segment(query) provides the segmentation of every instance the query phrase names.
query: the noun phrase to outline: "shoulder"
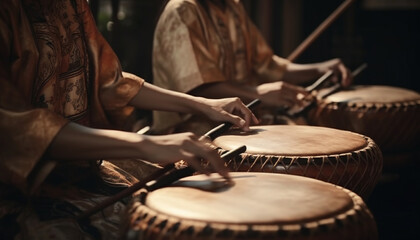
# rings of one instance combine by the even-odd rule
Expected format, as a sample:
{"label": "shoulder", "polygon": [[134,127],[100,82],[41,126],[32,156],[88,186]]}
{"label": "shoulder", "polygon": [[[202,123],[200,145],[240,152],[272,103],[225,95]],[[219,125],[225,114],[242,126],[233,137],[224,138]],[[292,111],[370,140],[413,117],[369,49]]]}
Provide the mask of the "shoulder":
{"label": "shoulder", "polygon": [[188,25],[198,20],[203,13],[203,10],[199,3],[195,0],[170,0],[166,6],[161,16],[161,18],[166,19],[173,19],[177,18],[183,22]]}

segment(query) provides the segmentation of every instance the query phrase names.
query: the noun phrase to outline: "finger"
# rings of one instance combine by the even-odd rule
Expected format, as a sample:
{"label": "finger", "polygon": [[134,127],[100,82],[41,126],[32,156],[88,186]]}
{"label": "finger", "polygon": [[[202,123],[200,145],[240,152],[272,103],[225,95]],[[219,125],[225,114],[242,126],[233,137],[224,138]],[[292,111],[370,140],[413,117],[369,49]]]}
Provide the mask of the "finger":
{"label": "finger", "polygon": [[[241,100],[241,103],[243,107],[241,109],[246,112],[249,116],[250,117],[246,119],[246,120],[248,124],[249,127],[252,124],[250,123],[256,124],[260,123],[259,122],[258,118],[255,115],[250,108],[252,108],[252,105],[249,109]],[[243,114],[245,114],[244,112]]]}
{"label": "finger", "polygon": [[346,76],[347,77],[343,78],[342,84],[344,87],[348,87],[352,84],[353,80],[353,76],[350,70],[346,67],[343,68],[345,68]]}
{"label": "finger", "polygon": [[209,175],[209,171],[201,164],[201,158],[196,156],[194,153],[192,153],[185,151],[182,150],[183,160],[187,162],[189,166],[190,166],[196,170],[198,172],[203,173],[207,175]]}
{"label": "finger", "polygon": [[225,164],[224,160],[220,158],[220,156],[213,149],[208,146],[207,146],[200,142],[192,142],[191,149],[195,154],[197,156],[209,162],[210,166],[212,167],[214,171],[218,173],[225,178],[229,179],[229,171]]}
{"label": "finger", "polygon": [[244,119],[246,124],[241,128],[244,130],[249,130],[249,125],[250,127],[251,123],[258,124],[259,122],[257,118],[251,110],[238,98],[237,99],[237,105],[235,106],[235,110],[240,112],[242,118]]}
{"label": "finger", "polygon": [[224,118],[224,121],[232,123],[233,125],[242,129],[246,130],[247,127],[248,129],[248,125],[247,121],[240,117],[236,115],[231,114],[225,111],[222,111],[221,113]]}
{"label": "finger", "polygon": [[233,111],[232,111],[229,113],[240,117],[245,120],[245,124],[241,127],[247,127],[250,125],[250,121],[252,112],[247,108],[239,98],[237,98],[233,107]]}
{"label": "finger", "polygon": [[299,104],[299,101],[297,101],[296,97],[291,97],[289,98],[284,98],[280,99],[280,106],[288,108],[292,107],[296,104]]}
{"label": "finger", "polygon": [[331,76],[331,81],[334,83],[338,83],[340,78],[342,77],[338,77],[337,74],[338,74],[337,71],[334,71],[334,73],[332,77]]}
{"label": "finger", "polygon": [[289,94],[285,94],[285,98],[284,99],[288,102],[289,106],[295,105],[296,104],[300,105],[300,104],[310,93],[297,87],[292,87],[288,93]]}

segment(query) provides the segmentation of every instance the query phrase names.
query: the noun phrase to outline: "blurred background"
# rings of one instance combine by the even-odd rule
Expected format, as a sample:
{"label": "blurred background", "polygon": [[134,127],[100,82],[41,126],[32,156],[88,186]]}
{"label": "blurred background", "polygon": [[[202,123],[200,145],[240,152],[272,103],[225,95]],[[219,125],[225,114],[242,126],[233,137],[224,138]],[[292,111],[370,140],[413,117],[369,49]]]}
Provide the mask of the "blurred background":
{"label": "blurred background", "polygon": [[[310,46],[295,62],[304,63],[315,62],[337,57],[341,58],[350,68],[355,68],[363,63],[368,63],[368,68],[355,80],[361,84],[380,84],[398,86],[420,91],[420,80],[417,71],[420,61],[418,57],[420,53],[420,0],[357,0],[319,37]],[[164,0],[89,0],[90,4],[97,20],[98,27],[117,53],[125,70],[136,74],[144,78],[149,82],[153,82],[151,68],[151,52],[154,28]],[[344,0],[324,0],[320,1],[302,0],[242,0],[251,18],[261,31],[276,54],[286,58],[305,38],[341,4]]]}
{"label": "blurred background", "polygon": [[[420,0],[357,0],[318,38],[294,61],[300,63],[316,62],[340,57],[346,65],[353,69],[366,62],[369,66],[355,80],[355,84],[372,84],[398,86],[420,92],[420,78],[417,72],[420,67]],[[136,74],[153,84],[151,57],[154,28],[164,0],[90,0],[89,2],[100,30],[118,55],[124,70]],[[341,4],[344,0],[242,0],[251,18],[260,30],[275,53],[285,58]],[[367,204],[376,219],[381,239],[420,239],[420,234],[417,228],[420,224],[419,197],[418,197],[420,182],[417,176],[418,169],[408,167],[399,171],[399,175],[379,183]],[[150,112],[139,112],[140,115],[150,120]]]}

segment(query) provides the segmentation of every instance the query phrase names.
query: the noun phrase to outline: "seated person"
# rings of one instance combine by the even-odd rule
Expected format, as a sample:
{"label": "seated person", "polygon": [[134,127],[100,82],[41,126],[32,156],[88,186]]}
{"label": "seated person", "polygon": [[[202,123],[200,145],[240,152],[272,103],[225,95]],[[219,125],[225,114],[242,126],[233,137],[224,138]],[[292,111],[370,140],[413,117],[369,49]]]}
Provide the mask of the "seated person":
{"label": "seated person", "polygon": [[[352,80],[349,72],[340,59],[333,59],[322,62],[310,64],[299,64],[293,63],[274,54],[248,16],[240,0],[169,0],[159,18],[155,31],[153,47],[153,80],[155,85],[165,88],[194,95],[212,98],[230,97],[234,96],[239,97],[246,103],[259,98],[264,106],[271,108],[303,106],[310,96],[301,86],[308,85],[330,70],[334,71],[333,80],[341,79],[343,86],[348,86]],[[175,132],[187,129],[201,134],[212,127],[201,128],[206,121],[192,120],[186,122],[190,115],[155,111],[153,115],[153,124],[152,129],[156,132]]]}
{"label": "seated person", "polygon": [[[209,160],[212,170],[229,179],[229,174],[224,162],[213,148],[193,134],[189,133],[155,136],[148,136],[119,130],[127,117],[135,108],[154,109],[188,113],[201,114],[215,121],[231,123],[247,131],[249,125],[256,122],[255,117],[238,98],[227,98],[215,100],[192,96],[159,88],[148,83],[139,77],[122,71],[118,58],[97,29],[86,0],[69,0],[57,1],[45,0],[11,1],[7,0],[0,3],[0,154],[0,239],[84,239],[115,238],[119,231],[119,218],[127,202],[122,200],[92,216],[90,224],[79,225],[74,216],[96,205],[103,200],[149,175],[163,164],[184,160],[198,171],[205,171],[200,164],[201,159]],[[116,164],[124,159],[143,159],[133,161],[135,170],[119,168]]]}

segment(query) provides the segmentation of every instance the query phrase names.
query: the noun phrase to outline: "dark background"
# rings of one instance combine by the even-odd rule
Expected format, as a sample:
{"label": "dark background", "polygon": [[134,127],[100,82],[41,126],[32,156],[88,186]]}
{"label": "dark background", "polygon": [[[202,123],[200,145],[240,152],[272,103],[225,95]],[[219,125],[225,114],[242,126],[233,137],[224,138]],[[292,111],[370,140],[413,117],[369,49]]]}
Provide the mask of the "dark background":
{"label": "dark background", "polygon": [[[399,86],[420,92],[420,80],[416,70],[420,67],[418,58],[420,51],[420,1],[416,0],[395,1],[389,0],[357,0],[294,62],[303,63],[315,62],[340,57],[352,70],[363,63],[367,63],[368,67],[356,80],[358,84],[378,84]],[[100,29],[117,53],[125,70],[137,74],[152,83],[151,60],[151,53],[154,28],[160,11],[163,0],[122,0],[118,1],[104,0],[90,0],[93,10],[97,9],[97,22]],[[333,0],[312,1],[308,0],[242,0],[255,24],[259,27],[276,54],[285,58],[324,20],[340,5],[343,1]],[[118,6],[112,11],[112,3]],[[111,31],[109,21],[114,23]]]}
{"label": "dark background", "polygon": [[[420,0],[360,0],[355,2],[294,62],[301,63],[317,62],[337,57],[342,59],[347,66],[354,69],[363,63],[368,63],[368,68],[354,80],[356,84],[372,84],[398,86],[420,92],[419,66],[420,22]],[[91,0],[90,4],[96,17],[98,26],[120,58],[124,70],[139,75],[149,82],[153,82],[151,63],[153,32],[163,0],[135,0],[105,1]],[[286,57],[323,21],[344,1],[335,0],[242,0],[254,23],[259,27],[277,55]],[[410,164],[396,169],[386,169],[383,177],[367,202],[375,218],[378,225],[380,239],[420,239],[419,200],[419,190],[418,167]],[[150,117],[150,112],[140,112],[141,116]]]}

